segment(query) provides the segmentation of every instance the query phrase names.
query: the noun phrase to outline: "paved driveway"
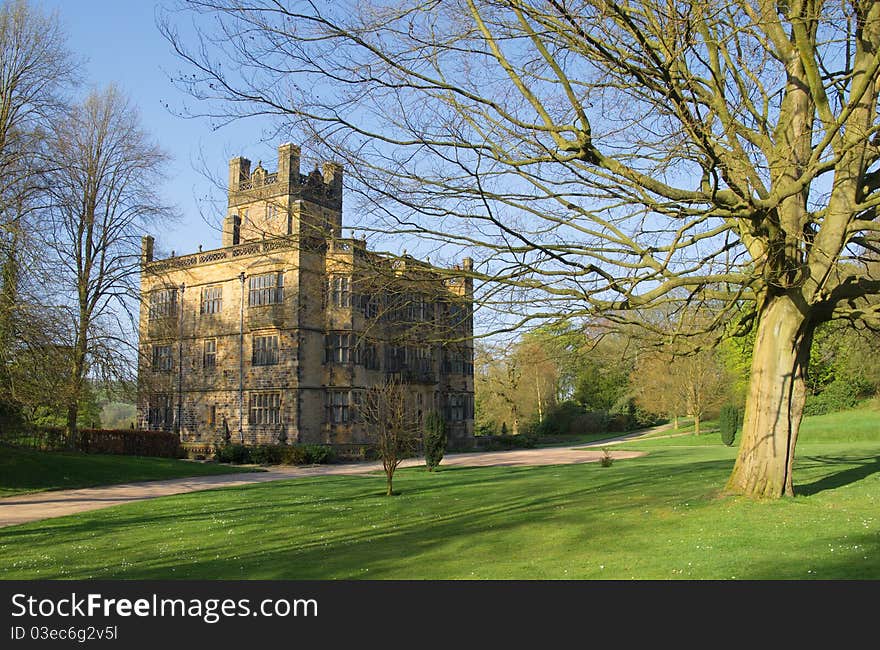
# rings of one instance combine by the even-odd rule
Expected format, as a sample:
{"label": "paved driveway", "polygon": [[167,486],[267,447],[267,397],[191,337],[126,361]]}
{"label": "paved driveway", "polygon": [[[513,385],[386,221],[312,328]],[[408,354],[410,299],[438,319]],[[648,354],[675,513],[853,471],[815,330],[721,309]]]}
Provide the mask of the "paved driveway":
{"label": "paved driveway", "polygon": [[[210,489],[314,476],[363,474],[382,470],[381,462],[363,462],[334,465],[296,466],[277,466],[261,473],[241,473],[122,484],[103,487],[41,492],[0,499],[0,527],[14,525],[159,497]],[[581,448],[611,445],[647,433],[643,431],[592,445],[504,451],[449,454],[442,461],[443,466],[489,467],[494,466],[532,466],[581,463],[598,461],[604,453],[599,450],[585,450]],[[622,459],[642,456],[645,452],[611,451],[613,459]],[[423,465],[424,459],[408,459],[400,466],[407,467]]]}

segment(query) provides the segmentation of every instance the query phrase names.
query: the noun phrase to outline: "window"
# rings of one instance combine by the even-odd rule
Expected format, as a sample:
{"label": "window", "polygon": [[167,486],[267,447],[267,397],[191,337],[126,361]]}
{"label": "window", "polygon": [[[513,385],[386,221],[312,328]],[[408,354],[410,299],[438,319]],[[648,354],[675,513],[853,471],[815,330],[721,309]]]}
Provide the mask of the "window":
{"label": "window", "polygon": [[379,296],[371,295],[360,295],[358,298],[358,304],[365,318],[373,319],[377,318],[380,312],[380,300]]}
{"label": "window", "polygon": [[249,293],[248,302],[249,306],[256,306],[274,304],[279,304],[283,302],[283,272],[275,272],[266,274],[249,277]]}
{"label": "window", "polygon": [[173,424],[173,417],[172,396],[169,394],[154,394],[149,396],[147,420],[149,428],[156,429],[170,428]]}
{"label": "window", "polygon": [[152,292],[150,295],[149,320],[155,320],[177,315],[177,289],[165,289]]}
{"label": "window", "polygon": [[217,421],[216,417],[217,413],[217,405],[212,403],[207,409],[206,419],[208,426],[212,427],[216,426]]}
{"label": "window", "polygon": [[450,393],[447,398],[447,419],[452,422],[462,422],[472,416],[472,396],[465,393]]}
{"label": "window", "polygon": [[203,367],[206,369],[213,369],[216,367],[217,349],[217,344],[216,339],[208,339],[204,341],[203,360]]}
{"label": "window", "polygon": [[473,365],[469,351],[455,348],[457,349],[448,349],[444,352],[443,369],[444,373],[471,375],[473,374]]}
{"label": "window", "polygon": [[386,346],[385,355],[385,368],[387,372],[397,372],[406,369],[406,348],[398,346]]}
{"label": "window", "polygon": [[457,303],[445,303],[446,321],[446,325],[451,331],[462,332],[467,332],[470,328],[471,311],[467,304]]}
{"label": "window", "polygon": [[272,335],[268,336],[253,336],[252,360],[252,364],[256,366],[274,365],[279,363],[279,340],[277,335]]}
{"label": "window", "polygon": [[200,314],[215,314],[220,313],[222,306],[222,286],[211,286],[202,288],[201,297],[201,301]]}
{"label": "window", "polygon": [[424,296],[417,294],[408,294],[404,296],[405,303],[404,314],[404,322],[422,322],[427,320],[431,305],[429,304]]}
{"label": "window", "polygon": [[329,423],[334,424],[340,424],[350,422],[350,410],[349,391],[344,391],[332,390],[327,393],[327,399],[326,418]]}
{"label": "window", "polygon": [[367,370],[381,370],[378,347],[375,343],[369,342],[363,343],[361,359],[362,363]]}
{"label": "window", "polygon": [[250,395],[249,404],[249,424],[278,424],[281,422],[280,411],[280,393],[275,392],[271,393],[256,393]]}
{"label": "window", "polygon": [[154,345],[152,351],[152,370],[155,372],[168,372],[172,370],[173,366],[173,361],[171,349],[171,345]]}
{"label": "window", "polygon": [[430,373],[433,369],[433,365],[432,352],[430,347],[420,347],[416,348],[407,348],[408,364],[409,369],[423,374]]}
{"label": "window", "polygon": [[238,215],[234,215],[232,220],[233,222],[233,238],[232,242],[234,246],[240,244],[241,236],[241,219]]}
{"label": "window", "polygon": [[332,306],[346,308],[351,306],[350,278],[346,276],[332,276],[329,280],[330,285],[329,288],[330,297]]}
{"label": "window", "polygon": [[274,219],[276,215],[276,206],[269,202],[266,206],[266,213],[265,213],[267,221]]}
{"label": "window", "polygon": [[330,333],[325,336],[325,363],[332,363],[347,364],[352,362],[351,338],[351,334]]}

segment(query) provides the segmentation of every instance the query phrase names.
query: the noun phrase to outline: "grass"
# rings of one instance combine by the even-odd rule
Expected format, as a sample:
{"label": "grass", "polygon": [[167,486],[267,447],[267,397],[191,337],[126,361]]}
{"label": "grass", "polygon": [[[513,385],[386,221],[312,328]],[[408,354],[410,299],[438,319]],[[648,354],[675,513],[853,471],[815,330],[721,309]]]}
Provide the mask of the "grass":
{"label": "grass", "polygon": [[95,455],[72,452],[46,452],[8,447],[0,447],[0,497],[51,490],[99,486],[131,482],[239,472],[249,470],[233,467],[198,463],[173,459],[107,455]]}
{"label": "grass", "polygon": [[444,468],[430,474],[419,468],[399,470],[394,482],[401,495],[386,499],[382,475],[299,479],[201,492],[142,502],[0,530],[0,578],[143,579],[631,579],[880,579],[880,411],[864,410],[806,420],[795,473],[797,497],[768,503],[718,495],[732,466],[737,449],[722,445],[717,434],[683,437],[687,445],[672,444],[677,438],[628,442],[625,447],[650,451],[649,455],[600,467],[597,463],[548,467]]}

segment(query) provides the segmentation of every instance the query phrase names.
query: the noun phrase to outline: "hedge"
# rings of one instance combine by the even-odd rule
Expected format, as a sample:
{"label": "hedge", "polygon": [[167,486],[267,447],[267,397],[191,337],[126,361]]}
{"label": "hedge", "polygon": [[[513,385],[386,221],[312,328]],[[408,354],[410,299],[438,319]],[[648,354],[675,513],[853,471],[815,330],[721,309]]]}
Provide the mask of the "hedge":
{"label": "hedge", "polygon": [[173,432],[126,429],[79,429],[74,440],[71,440],[65,429],[60,427],[36,427],[29,431],[6,439],[9,443],[40,449],[53,451],[64,450],[75,450],[87,453],[122,455],[130,455],[177,458],[182,455],[179,436]]}

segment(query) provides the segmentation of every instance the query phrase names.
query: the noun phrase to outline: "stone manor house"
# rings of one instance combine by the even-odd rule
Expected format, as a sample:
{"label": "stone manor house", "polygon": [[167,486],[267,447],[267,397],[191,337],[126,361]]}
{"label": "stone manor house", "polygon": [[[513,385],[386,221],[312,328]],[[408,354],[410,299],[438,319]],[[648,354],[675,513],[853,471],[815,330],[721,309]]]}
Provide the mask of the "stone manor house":
{"label": "stone manor house", "polygon": [[392,376],[407,388],[409,406],[419,419],[435,408],[446,420],[450,446],[468,447],[473,435],[473,332],[471,262],[467,257],[455,269],[442,269],[404,254],[395,256],[368,251],[364,240],[342,238],[342,166],[330,162],[306,175],[300,172],[300,148],[289,143],[278,147],[278,169],[272,173],[240,156],[229,162],[228,209],[224,221],[221,248],[155,260],[152,237],[143,237],[142,251],[138,417],[140,428],[179,431],[183,443],[210,444],[229,438],[247,444],[293,442],[350,445],[370,442],[357,412],[365,389]]}

